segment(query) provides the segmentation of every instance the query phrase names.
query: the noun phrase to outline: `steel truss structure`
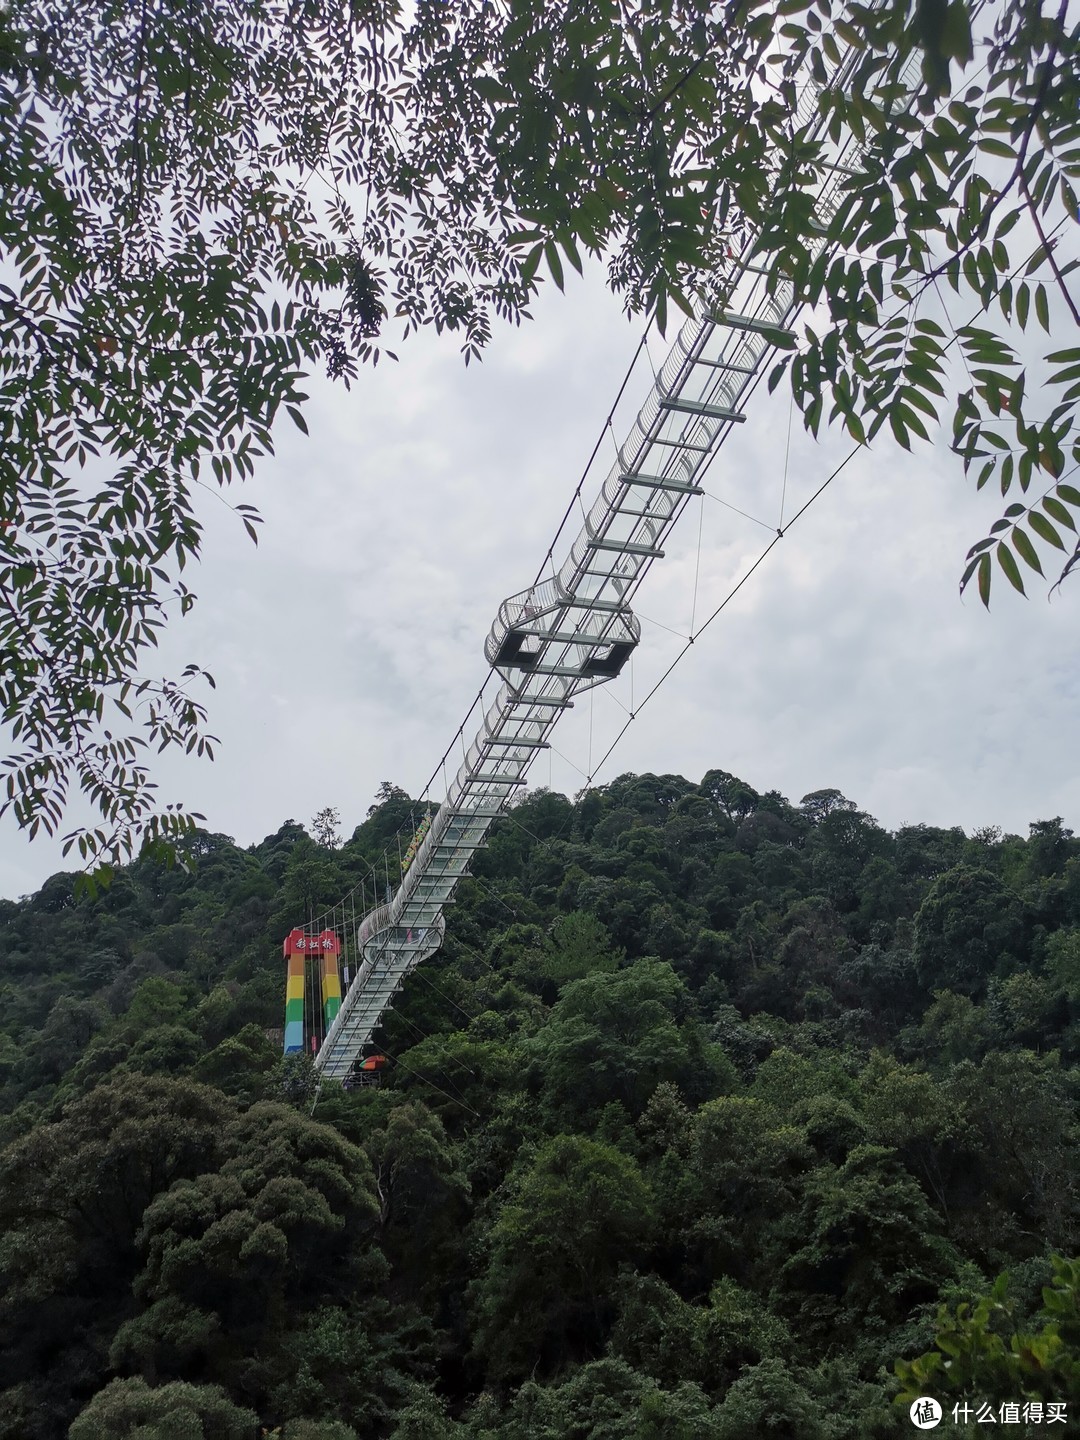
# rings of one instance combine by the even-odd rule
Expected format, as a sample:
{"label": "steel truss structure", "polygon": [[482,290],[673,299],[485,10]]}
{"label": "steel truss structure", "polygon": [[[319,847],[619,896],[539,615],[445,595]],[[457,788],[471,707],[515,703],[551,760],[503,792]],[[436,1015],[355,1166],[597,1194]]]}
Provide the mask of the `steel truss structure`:
{"label": "steel truss structure", "polygon": [[[653,564],[664,557],[664,543],[692,498],[703,494],[700,479],[734,426],[745,420],[744,406],[778,346],[788,342],[801,305],[788,282],[773,280],[753,262],[753,237],[701,294],[693,316],[685,322],[562,565],[549,577],[502,602],[485,644],[486,659],[503,681],[411,865],[391,899],[365,916],[357,933],[360,966],[315,1061],[324,1077],[344,1080],[371,1041],[374,1030],[407,974],[440,947],[445,929],[443,911],[494,820],[501,815],[577,694],[617,677],[641,638],[631,602]],[[845,171],[842,154],[835,154],[816,199],[816,212],[825,222],[835,211]],[[816,91],[807,89],[800,102],[795,122],[806,125],[816,113]],[[842,84],[847,66],[841,66],[833,83]]]}

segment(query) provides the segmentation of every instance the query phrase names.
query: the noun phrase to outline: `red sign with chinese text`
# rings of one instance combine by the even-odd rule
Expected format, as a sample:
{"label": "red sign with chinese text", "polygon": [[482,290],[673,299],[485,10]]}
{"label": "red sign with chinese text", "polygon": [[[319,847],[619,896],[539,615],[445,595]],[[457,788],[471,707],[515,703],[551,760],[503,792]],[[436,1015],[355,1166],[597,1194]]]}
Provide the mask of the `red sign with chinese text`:
{"label": "red sign with chinese text", "polygon": [[283,952],[285,956],[296,953],[311,954],[340,954],[340,939],[334,931],[324,930],[317,934],[309,934],[299,927],[290,932],[283,945]]}

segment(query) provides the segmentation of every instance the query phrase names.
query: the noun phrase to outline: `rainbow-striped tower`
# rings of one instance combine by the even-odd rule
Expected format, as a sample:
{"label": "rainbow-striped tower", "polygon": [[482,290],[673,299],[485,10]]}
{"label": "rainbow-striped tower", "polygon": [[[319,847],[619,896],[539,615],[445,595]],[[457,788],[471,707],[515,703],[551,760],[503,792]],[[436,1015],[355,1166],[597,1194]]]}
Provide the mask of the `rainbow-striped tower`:
{"label": "rainbow-striped tower", "polygon": [[287,978],[284,1039],[284,1054],[301,1053],[304,1047],[304,995],[306,958],[307,952],[306,937],[301,929],[294,929],[285,940],[283,949],[287,962]]}
{"label": "rainbow-striped tower", "polygon": [[341,990],[338,967],[341,946],[339,936],[333,931],[325,930],[316,935],[307,934],[302,928],[294,928],[283,943],[283,952],[287,962],[287,974],[284,1047],[284,1054],[301,1053],[305,1047],[304,1024],[304,1004],[307,956],[317,957],[320,969],[324,1031],[329,1028],[341,1005]]}

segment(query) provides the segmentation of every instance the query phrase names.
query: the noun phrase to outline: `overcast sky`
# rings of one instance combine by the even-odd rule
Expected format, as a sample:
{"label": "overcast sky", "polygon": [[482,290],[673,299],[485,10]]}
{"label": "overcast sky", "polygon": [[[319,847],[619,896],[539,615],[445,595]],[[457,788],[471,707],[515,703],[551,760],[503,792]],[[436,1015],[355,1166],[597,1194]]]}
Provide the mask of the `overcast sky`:
{"label": "overcast sky", "polygon": [[[284,423],[277,456],[234,499],[256,504],[264,518],[258,550],[214,493],[200,492],[206,537],[194,613],[175,627],[162,651],[162,665],[204,664],[215,676],[210,728],[222,739],[215,763],[160,757],[162,799],[183,801],[244,846],[332,804],[348,836],[385,778],[416,794],[437,765],[486,673],[482,643],[501,599],[531,582],[606,417],[640,334],[594,273],[561,296],[548,287],[529,325],[498,329],[483,364],[464,368],[452,337],[414,337],[351,390],[313,379],[308,439]],[[851,461],[693,647],[636,720],[595,782],[629,771],[679,772],[694,781],[715,766],[798,801],[809,790],[835,786],[889,828],[916,822],[1026,832],[1029,821],[1058,815],[1080,830],[1080,783],[1073,760],[1080,719],[1076,648],[1080,576],[1047,601],[1045,587],[1021,600],[996,576],[992,612],[956,593],[966,550],[1001,512],[1001,496],[978,496],[944,446],[905,455],[883,438]],[[698,626],[850,448],[838,437],[814,445],[794,418],[786,467],[789,398],[760,391],[705,482],[712,495],[689,508],[637,598],[643,634],[630,674],[578,701],[531,780],[574,794],[625,720],[680,648],[693,620]],[[25,841],[9,819],[0,822],[0,894],[15,899],[63,867],[57,844]],[[652,376],[644,362],[615,428],[622,438]],[[615,455],[607,442],[586,489],[587,504]],[[667,346],[653,338],[650,353],[658,366]]]}

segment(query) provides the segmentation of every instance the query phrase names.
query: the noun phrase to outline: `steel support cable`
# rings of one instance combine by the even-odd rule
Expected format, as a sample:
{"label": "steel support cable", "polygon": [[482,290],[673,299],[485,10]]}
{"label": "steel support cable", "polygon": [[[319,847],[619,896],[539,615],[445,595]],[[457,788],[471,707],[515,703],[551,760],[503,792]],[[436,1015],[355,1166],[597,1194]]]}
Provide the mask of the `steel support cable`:
{"label": "steel support cable", "polygon": [[859,451],[865,447],[860,445],[853,448],[821,485],[796,513],[783,531],[778,531],[769,544],[746,573],[729,592],[694,635],[690,636],[685,644],[629,717],[597,765],[597,770],[602,768],[633,721],[675,668],[698,638],[718,616],[742,588],[784,536]]}
{"label": "steel support cable", "polygon": [[643,349],[647,349],[647,336],[651,320],[643,332],[603,426],[552,541],[532,583],[534,587],[539,582],[553,557],[555,549],[577,502],[589,473],[603,442],[605,432],[613,426],[613,419]]}
{"label": "steel support cable", "polygon": [[423,966],[418,966],[411,974],[416,977],[423,979],[424,983],[444,1000],[455,1008],[471,1022],[477,1017],[465,1010],[452,996],[448,995],[430,979]]}
{"label": "steel support cable", "polygon": [[584,779],[588,780],[588,774],[553,744],[550,745],[551,753],[559,758],[573,769]]}
{"label": "steel support cable", "polygon": [[693,634],[696,612],[699,584],[703,529],[704,505],[699,506],[699,522],[694,572],[694,581],[691,612],[690,634]]}
{"label": "steel support cable", "polygon": [[478,885],[492,900],[501,905],[515,921],[519,919],[518,912],[512,907],[481,878],[470,871],[468,878]]}
{"label": "steel support cable", "polygon": [[[782,533],[778,532],[747,573],[732,589],[721,603],[703,623],[695,635],[700,636],[750,578],[774,547],[859,451],[865,447],[856,446],[833,471],[793,517]],[[665,681],[694,642],[696,636],[689,639],[661,677],[652,686],[639,705],[630,707],[629,717],[597,765],[598,772],[610,757],[641,709]],[[553,840],[562,839],[572,815],[568,815],[555,833],[547,838]],[[513,812],[507,812],[501,819],[513,821]],[[455,938],[456,945],[465,943]],[[539,837],[531,837],[541,844]],[[527,827],[519,826],[528,833]],[[573,764],[560,755],[569,764]]]}
{"label": "steel support cable", "polygon": [[[454,1029],[450,1031],[434,1032],[426,1031],[402,1013],[400,1009],[393,1007],[386,1013],[392,1014],[409,1026],[421,1037],[414,1045],[448,1034],[457,1033]],[[475,1070],[457,1057],[452,1055],[443,1058],[449,1063],[456,1065],[476,1079],[482,1078]],[[449,1075],[440,1069],[439,1074],[453,1087],[454,1083]],[[380,1019],[380,1025],[384,1022]]]}
{"label": "steel support cable", "polygon": [[782,532],[784,527],[783,523],[789,467],[794,401],[794,393],[792,390],[789,394],[789,410],[785,451],[782,491],[779,520],[777,529]]}
{"label": "steel support cable", "polygon": [[479,1120],[482,1116],[464,1098],[459,1092],[457,1096],[452,1095],[429,1078],[414,1070],[384,1047],[383,1053],[398,1067],[418,1080],[436,1090],[452,1103],[460,1105]]}
{"label": "steel support cable", "polygon": [[[464,957],[451,956],[452,959],[471,958],[491,974],[501,977],[502,973],[493,962],[487,959],[482,953],[459,936],[455,935],[449,938],[451,945],[457,949],[467,952]],[[474,980],[469,982],[473,984],[479,983]]]}
{"label": "steel support cable", "polygon": [[604,693],[611,700],[621,709],[629,715],[631,707],[626,705],[614,692],[609,689],[605,689]]}
{"label": "steel support cable", "polygon": [[[436,1032],[426,1031],[400,1009],[393,1007],[392,1013],[400,1019],[420,1036],[420,1043],[436,1037],[441,1034],[456,1032]],[[477,1017],[470,1015],[450,997],[444,994],[426,975],[422,975],[418,966],[409,975],[420,974],[424,981],[445,1000],[454,1005],[470,1021]],[[473,1068],[455,1056],[448,1056],[448,1061],[457,1065],[464,1070],[474,1078],[479,1079],[483,1078]],[[449,1084],[453,1086],[455,1082],[447,1075],[442,1073],[442,1077]]]}
{"label": "steel support cable", "polygon": [[[395,1016],[404,1024],[408,1026],[420,1037],[418,1042],[413,1040],[412,1044],[421,1043],[431,1038],[431,1032],[426,1031],[401,1011],[397,1006],[389,1008],[383,1012],[383,1017],[391,1015]],[[380,1018],[380,1026],[384,1020]]]}
{"label": "steel support cable", "polygon": [[643,614],[640,610],[635,607],[635,614],[639,620],[662,630],[679,638],[684,640],[688,637],[676,629]]}
{"label": "steel support cable", "polygon": [[592,760],[593,742],[596,688],[594,686],[590,691],[589,728],[588,757],[588,764],[589,768],[588,779],[591,783],[592,775]]}
{"label": "steel support cable", "polygon": [[751,522],[774,533],[776,528],[767,522],[761,520],[727,501],[702,488],[703,498],[707,498],[726,509],[730,510]]}

